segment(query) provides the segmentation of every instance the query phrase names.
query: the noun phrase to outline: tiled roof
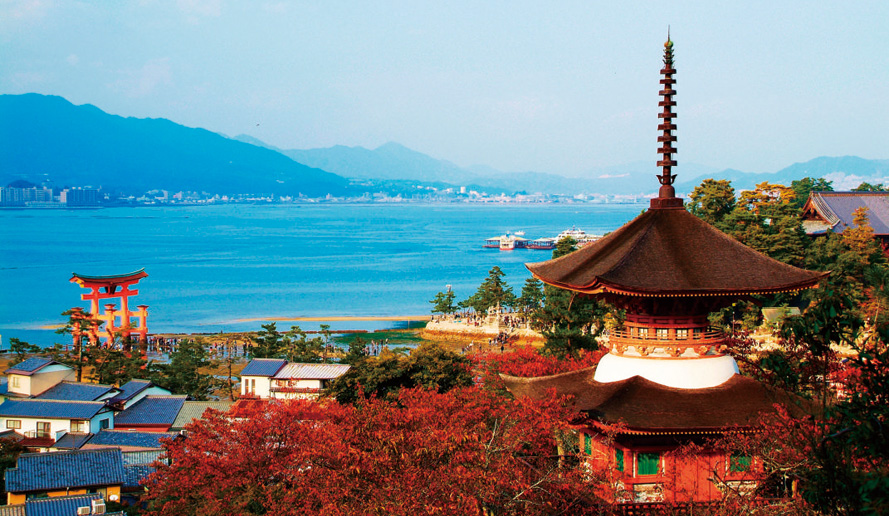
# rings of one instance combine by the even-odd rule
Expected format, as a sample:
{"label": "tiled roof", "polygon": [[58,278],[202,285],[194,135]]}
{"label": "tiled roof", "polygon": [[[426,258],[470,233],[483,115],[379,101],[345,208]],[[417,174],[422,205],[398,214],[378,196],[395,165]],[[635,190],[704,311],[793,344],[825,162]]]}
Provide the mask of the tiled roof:
{"label": "tiled roof", "polygon": [[145,380],[133,379],[118,388],[121,392],[112,399],[117,400],[121,400],[123,401],[128,400],[143,390],[153,385],[151,381]]}
{"label": "tiled roof", "polygon": [[331,379],[339,377],[347,372],[350,366],[345,364],[317,364],[295,363],[289,363],[273,376],[276,379]]}
{"label": "tiled roof", "polygon": [[124,467],[126,478],[124,485],[126,487],[139,487],[142,480],[146,478],[155,471],[155,468],[149,465],[141,464],[125,465]]}
{"label": "tiled roof", "polygon": [[831,225],[834,232],[842,233],[846,227],[854,227],[854,211],[859,208],[867,208],[868,219],[875,235],[889,235],[889,193],[883,192],[811,192],[807,204],[813,206],[819,214]]}
{"label": "tiled roof", "polygon": [[750,378],[737,374],[719,386],[697,389],[688,389],[667,387],[638,376],[619,381],[604,383],[594,380],[594,367],[544,377],[524,378],[501,375],[509,391],[516,397],[524,396],[534,399],[546,398],[554,390],[559,396],[572,396],[574,408],[592,418],[609,423],[623,422],[630,430],[643,430],[678,431],[692,429],[717,429],[736,426],[747,426],[757,423],[759,414],[775,412],[774,404],[782,404],[795,416],[802,416],[809,407],[799,400],[782,391],[770,388]]}
{"label": "tiled roof", "polygon": [[69,382],[63,381],[39,395],[34,397],[35,399],[56,400],[81,401],[92,401],[117,390],[109,385]]}
{"label": "tiled roof", "polygon": [[8,399],[0,405],[0,417],[38,417],[52,419],[73,419],[86,420],[90,419],[100,412],[105,409],[105,404],[101,402],[44,400],[22,399]]}
{"label": "tiled roof", "polygon": [[165,450],[148,450],[144,451],[126,451],[122,452],[123,462],[125,466],[130,465],[148,465],[158,460],[162,460],[165,463],[169,463],[169,459],[161,459],[161,457],[165,452]]}
{"label": "tiled roof", "polygon": [[171,428],[178,429],[182,428],[196,419],[201,419],[205,411],[209,408],[224,412],[230,408],[233,402],[227,401],[186,401],[172,425]]}
{"label": "tiled roof", "polygon": [[0,506],[0,516],[26,516],[24,504],[20,504],[16,505],[12,505]]}
{"label": "tiled roof", "polygon": [[8,492],[28,492],[96,486],[122,485],[125,478],[121,453],[118,449],[83,450],[46,453],[32,453],[19,455],[16,468],[6,470],[6,487]]}
{"label": "tiled roof", "polygon": [[160,439],[165,438],[172,438],[179,434],[172,432],[139,432],[120,430],[102,430],[96,434],[88,443],[90,448],[101,446],[108,447],[129,447],[152,448],[161,448]]}
{"label": "tiled roof", "polygon": [[93,434],[89,433],[66,433],[54,443],[52,447],[56,449],[80,449],[83,445],[89,441]]}
{"label": "tiled roof", "polygon": [[186,396],[155,396],[149,395],[139,401],[131,407],[115,415],[115,426],[138,425],[172,425],[185,402]]}
{"label": "tiled roof", "polygon": [[683,296],[765,294],[811,288],[828,274],[805,270],[777,261],[746,246],[716,229],[684,209],[649,209],[608,236],[554,260],[525,264],[535,277],[552,286],[592,295]]}
{"label": "tiled roof", "polygon": [[253,359],[242,371],[240,376],[266,376],[270,377],[275,375],[288,361],[281,359]]}
{"label": "tiled roof", "polygon": [[51,359],[42,357],[33,357],[28,359],[27,359],[22,362],[7,369],[6,374],[15,373],[13,374],[28,375],[33,374],[42,368],[55,362]]}
{"label": "tiled roof", "polygon": [[79,507],[91,507],[92,500],[101,500],[103,495],[97,494],[86,494],[84,495],[77,495],[47,498],[27,500],[25,504],[25,514],[28,516],[47,516],[76,515]]}

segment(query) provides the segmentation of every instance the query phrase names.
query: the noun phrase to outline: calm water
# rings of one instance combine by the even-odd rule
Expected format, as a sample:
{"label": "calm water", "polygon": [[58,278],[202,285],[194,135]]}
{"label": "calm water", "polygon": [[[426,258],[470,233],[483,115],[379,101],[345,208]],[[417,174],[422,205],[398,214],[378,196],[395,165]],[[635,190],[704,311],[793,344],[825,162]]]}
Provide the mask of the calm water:
{"label": "calm water", "polygon": [[[272,317],[365,316],[428,315],[432,297],[450,283],[460,301],[472,294],[492,266],[500,265],[517,294],[529,274],[522,264],[550,258],[551,251],[520,250],[509,252],[481,248],[484,239],[510,231],[525,231],[528,238],[551,237],[572,226],[597,234],[612,231],[641,212],[645,205],[399,205],[229,205],[190,207],[150,207],[91,210],[0,210],[0,332],[4,348],[13,336],[41,345],[68,341],[44,327],[63,323],[62,312],[73,306],[87,306],[78,296],[85,291],[69,281],[72,272],[91,275],[121,274],[144,267],[149,276],[138,284],[139,293],[130,305],[148,304],[150,332],[210,332],[259,329],[260,322],[236,322],[240,319]],[[334,329],[377,329],[393,323],[333,322]],[[316,329],[318,323],[300,323],[304,329]]]}

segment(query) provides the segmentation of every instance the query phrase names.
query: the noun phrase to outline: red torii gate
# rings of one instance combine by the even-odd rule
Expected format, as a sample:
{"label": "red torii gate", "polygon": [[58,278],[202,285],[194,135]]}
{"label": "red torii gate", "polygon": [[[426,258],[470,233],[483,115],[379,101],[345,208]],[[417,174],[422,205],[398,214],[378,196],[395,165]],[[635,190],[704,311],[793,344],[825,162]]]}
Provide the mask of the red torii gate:
{"label": "red torii gate", "polygon": [[[135,334],[142,343],[147,340],[147,305],[138,305],[136,311],[129,310],[128,297],[138,295],[138,291],[129,287],[138,283],[140,279],[148,276],[144,268],[127,274],[103,276],[91,276],[74,273],[70,281],[92,291],[81,295],[81,299],[90,301],[90,316],[94,322],[89,332],[90,345],[97,345],[99,338],[99,321],[104,322],[106,337],[105,343],[108,347],[113,343],[115,331],[119,331],[123,339]],[[100,314],[100,300],[120,298],[121,307],[118,311],[113,303],[105,304]],[[83,320],[87,318],[82,308],[72,308],[72,318]],[[83,333],[79,327],[74,327],[73,334],[75,345]],[[137,324],[135,328],[130,325],[133,317],[137,317]]]}

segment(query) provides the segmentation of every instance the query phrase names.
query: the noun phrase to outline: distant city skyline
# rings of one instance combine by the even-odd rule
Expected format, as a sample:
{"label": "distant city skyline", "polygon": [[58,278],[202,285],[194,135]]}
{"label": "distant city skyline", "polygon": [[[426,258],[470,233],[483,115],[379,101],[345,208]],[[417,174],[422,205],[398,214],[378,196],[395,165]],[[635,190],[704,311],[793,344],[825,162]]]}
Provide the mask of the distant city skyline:
{"label": "distant city skyline", "polygon": [[233,136],[244,133],[286,150],[345,145],[373,148],[391,141],[461,166],[480,164],[508,171],[532,170],[578,177],[596,168],[646,160],[656,172],[658,79],[668,23],[676,46],[679,175],[684,162],[764,173],[819,156],[855,155],[871,159],[889,158],[889,54],[885,51],[889,3],[872,1],[850,3],[757,1],[717,6],[710,2],[556,3],[455,1],[439,4],[405,2],[337,3],[201,1],[54,2],[50,0],[5,0],[0,3],[0,93],[17,94],[32,92],[62,96],[76,104],[93,104],[109,113],[142,118],[163,118]]}

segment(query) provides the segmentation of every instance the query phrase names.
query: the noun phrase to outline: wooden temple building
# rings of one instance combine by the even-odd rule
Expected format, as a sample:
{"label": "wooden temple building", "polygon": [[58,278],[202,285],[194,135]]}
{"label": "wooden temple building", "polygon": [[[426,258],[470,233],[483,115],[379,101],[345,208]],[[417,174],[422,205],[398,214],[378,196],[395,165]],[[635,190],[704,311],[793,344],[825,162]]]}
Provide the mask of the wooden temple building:
{"label": "wooden temple building", "polygon": [[516,396],[544,397],[551,392],[572,396],[582,418],[576,422],[581,448],[590,462],[610,467],[615,479],[614,501],[637,502],[656,501],[679,502],[720,500],[726,486],[748,490],[753,484],[749,470],[757,466],[753,457],[727,457],[719,450],[710,450],[693,462],[674,460],[669,453],[685,443],[702,443],[727,431],[755,426],[760,413],[774,411],[775,404],[793,405],[791,397],[740,374],[734,358],[727,353],[726,335],[708,326],[708,314],[751,296],[798,291],[816,286],[826,273],[803,270],[769,258],[745,246],[689,213],[674,192],[675,136],[673,43],[668,39],[664,51],[659,119],[660,189],[647,211],[611,234],[572,253],[550,261],[526,264],[534,276],[546,284],[598,299],[626,312],[624,327],[610,332],[607,352],[597,367],[544,377],[526,378],[503,376],[509,390]]}
{"label": "wooden temple building", "polygon": [[[129,297],[137,295],[139,290],[129,288],[148,275],[143,268],[133,272],[118,275],[92,276],[74,273],[69,281],[91,291],[81,295],[81,300],[90,301],[89,313],[84,313],[82,308],[72,308],[72,318],[88,321],[86,332],[92,345],[98,344],[102,333],[105,337],[105,345],[111,345],[117,333],[126,339],[134,335],[142,342],[147,340],[147,305],[138,305],[136,310],[129,310]],[[73,338],[76,345],[84,332],[79,326],[73,330]],[[100,301],[121,299],[119,310],[114,303],[104,303],[100,309]],[[134,318],[136,325],[132,324]]]}

